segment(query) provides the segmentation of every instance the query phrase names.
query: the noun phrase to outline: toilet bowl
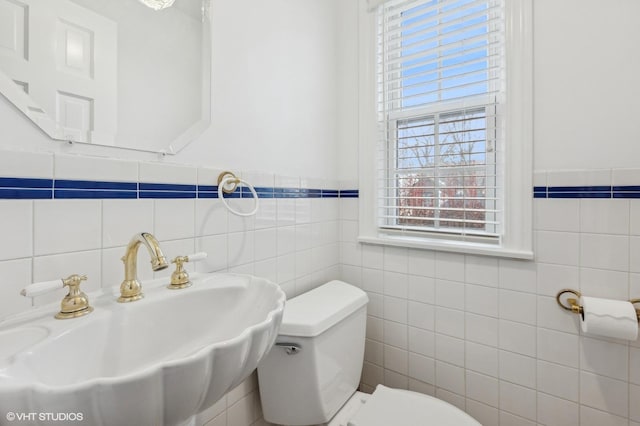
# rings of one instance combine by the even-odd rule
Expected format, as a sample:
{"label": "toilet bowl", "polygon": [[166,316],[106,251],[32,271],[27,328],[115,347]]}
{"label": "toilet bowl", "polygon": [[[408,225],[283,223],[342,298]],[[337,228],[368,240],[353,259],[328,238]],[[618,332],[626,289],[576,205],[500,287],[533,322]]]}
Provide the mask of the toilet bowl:
{"label": "toilet bowl", "polygon": [[476,426],[481,425],[470,416],[452,405],[433,397],[415,392],[389,388],[380,384],[371,395],[356,392],[360,379],[364,356],[367,294],[358,288],[340,281],[332,281],[313,290],[287,301],[280,330],[274,347],[258,366],[258,377],[264,419],[271,423],[290,426],[328,425],[326,426]]}

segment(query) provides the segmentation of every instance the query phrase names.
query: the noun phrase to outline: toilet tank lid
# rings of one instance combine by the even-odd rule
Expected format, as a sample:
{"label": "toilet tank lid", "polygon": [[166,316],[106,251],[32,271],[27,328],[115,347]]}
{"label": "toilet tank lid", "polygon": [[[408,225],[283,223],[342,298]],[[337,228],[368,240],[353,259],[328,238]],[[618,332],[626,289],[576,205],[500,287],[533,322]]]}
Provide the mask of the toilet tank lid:
{"label": "toilet tank lid", "polygon": [[287,301],[285,306],[282,323],[279,331],[279,335],[305,337],[313,337],[322,333],[340,321],[367,304],[368,298],[365,292],[354,286],[338,280],[334,280],[312,290],[302,294]]}

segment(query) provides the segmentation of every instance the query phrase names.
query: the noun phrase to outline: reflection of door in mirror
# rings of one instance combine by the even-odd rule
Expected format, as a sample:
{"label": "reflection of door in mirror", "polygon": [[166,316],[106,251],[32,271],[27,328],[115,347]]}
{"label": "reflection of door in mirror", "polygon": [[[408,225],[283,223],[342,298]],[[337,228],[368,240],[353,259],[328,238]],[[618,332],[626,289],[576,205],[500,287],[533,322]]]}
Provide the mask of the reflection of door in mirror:
{"label": "reflection of door in mirror", "polygon": [[0,86],[13,85],[11,93],[28,101],[28,114],[51,134],[55,134],[59,139],[113,145],[117,124],[117,24],[110,20],[80,6],[64,0],[0,0],[0,65],[10,81],[0,81]]}

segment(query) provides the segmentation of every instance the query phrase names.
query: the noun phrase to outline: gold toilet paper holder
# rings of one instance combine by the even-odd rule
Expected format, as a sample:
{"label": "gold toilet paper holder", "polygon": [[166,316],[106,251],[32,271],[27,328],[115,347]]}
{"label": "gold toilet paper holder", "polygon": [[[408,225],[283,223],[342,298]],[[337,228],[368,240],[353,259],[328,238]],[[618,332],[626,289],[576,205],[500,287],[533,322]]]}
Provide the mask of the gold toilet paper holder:
{"label": "gold toilet paper holder", "polygon": [[[583,307],[579,304],[578,300],[582,295],[579,291],[571,289],[563,289],[558,292],[556,296],[556,301],[560,307],[573,313],[579,314],[583,314]],[[566,293],[576,296],[575,298],[571,297],[566,297],[566,304],[562,302],[562,298]],[[640,304],[640,299],[632,299],[628,301],[633,305]],[[640,308],[635,308],[637,318],[640,323]]]}

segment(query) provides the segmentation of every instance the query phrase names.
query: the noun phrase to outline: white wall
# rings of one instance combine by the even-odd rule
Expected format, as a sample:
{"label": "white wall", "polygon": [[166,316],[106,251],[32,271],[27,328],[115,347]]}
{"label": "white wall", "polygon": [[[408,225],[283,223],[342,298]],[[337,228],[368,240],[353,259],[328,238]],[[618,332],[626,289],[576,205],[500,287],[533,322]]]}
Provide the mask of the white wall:
{"label": "white wall", "polygon": [[[637,116],[640,96],[640,55],[636,54],[640,37],[640,25],[636,22],[640,12],[640,2],[633,0],[617,0],[609,3],[596,0],[534,0],[534,75],[534,170],[625,168],[639,167],[640,158],[640,121]],[[340,145],[340,178],[345,179],[357,179],[357,157],[356,138],[349,137],[347,146]],[[341,63],[341,81],[357,79],[356,64],[345,66],[357,53],[357,46],[342,42]],[[357,39],[357,28],[352,24],[347,39]],[[344,109],[352,100],[347,97],[342,100]],[[348,13],[351,7],[344,5],[342,13]]]}
{"label": "white wall", "polygon": [[[433,393],[468,410],[487,425],[640,425],[637,402],[640,397],[639,344],[588,338],[580,334],[576,318],[556,307],[552,296],[560,287],[573,287],[593,296],[617,298],[640,297],[640,274],[635,261],[639,255],[638,200],[535,200],[536,262],[524,262],[414,250],[374,248],[357,244],[357,200],[340,200],[340,260],[343,278],[368,290],[371,300],[364,383],[369,386],[382,383]],[[309,177],[357,179],[357,62],[357,18],[353,0],[214,0],[214,123],[209,131],[172,160],[209,166]],[[640,4],[632,0],[610,2],[567,0],[535,0],[534,139],[536,184],[607,185],[621,177],[632,177],[624,184],[640,183],[640,169],[630,174],[620,168],[636,167],[638,120],[631,115],[640,84],[632,77],[640,73],[635,44],[640,38],[640,26],[633,26]],[[1,146],[8,149],[99,154],[116,157],[152,159],[156,157],[117,150],[89,150],[52,143],[7,103],[0,100]],[[24,266],[24,284],[49,263],[60,268],[91,250],[98,276],[103,273],[103,264],[121,252],[123,242],[109,252],[100,245],[70,249],[64,264],[56,262],[65,255],[53,252],[33,257],[33,249],[19,259],[7,258],[4,267]],[[276,233],[276,242],[298,234],[298,225],[276,223],[235,237],[227,232],[202,238],[196,225],[173,246],[198,249],[207,239],[227,247],[232,238],[249,238],[253,241],[266,241],[257,233]],[[1,212],[9,212],[31,232],[28,244],[43,238],[33,231],[35,206],[64,208],[55,200],[48,206],[42,201],[3,202]],[[293,288],[310,286],[308,254],[298,250],[285,254],[283,270]],[[183,203],[152,202],[137,207],[148,212],[139,221],[153,223],[151,216],[164,215],[168,203],[181,215]],[[271,257],[260,263],[251,258],[244,270],[278,276],[278,260]],[[234,424],[231,395],[219,404],[215,424]],[[255,385],[250,382],[244,392],[254,395],[237,415],[256,419]],[[324,225],[302,224],[302,232],[338,227],[328,214]],[[90,202],[69,203],[103,209],[115,202]],[[336,273],[332,265],[317,276],[315,283]],[[318,241],[328,252],[336,247],[332,241]],[[95,228],[105,230],[106,213]],[[586,169],[567,173],[556,173],[561,169]],[[198,201],[190,209],[196,212],[202,207]],[[308,272],[299,278],[299,267]],[[39,272],[37,278],[50,276]]]}
{"label": "white wall", "polygon": [[[167,161],[210,165],[323,177],[337,173],[341,179],[357,179],[357,129],[355,125],[357,73],[357,21],[355,1],[281,0],[267,2],[255,0],[231,1],[214,0],[213,123],[210,129],[183,152]],[[634,140],[640,132],[640,121],[634,116],[636,100],[640,98],[640,85],[635,77],[640,74],[640,57],[634,54],[640,31],[634,20],[640,13],[640,3],[633,0],[620,0],[605,4],[596,0],[555,2],[550,0],[535,0],[534,5],[534,163],[536,170],[616,168],[634,167],[640,153]],[[60,151],[125,158],[152,159],[157,157],[128,151],[65,146],[46,137],[2,98],[0,102],[0,118],[3,128],[0,144],[3,148],[39,151]]]}
{"label": "white wall", "polygon": [[[316,178],[335,177],[337,173],[337,132],[339,71],[337,49],[341,44],[338,39],[339,0],[275,0],[267,2],[258,0],[214,0],[212,9],[213,23],[212,96],[212,124],[208,131],[175,157],[168,157],[163,161],[237,169],[274,172],[286,175]],[[157,155],[93,146],[68,146],[59,142],[52,142],[2,98],[0,102],[0,121],[3,125],[0,147],[6,149],[73,153],[131,159],[158,160]]]}
{"label": "white wall", "polygon": [[[580,330],[578,317],[557,307],[554,296],[561,288],[573,288],[591,296],[623,300],[640,296],[640,224],[640,201],[636,199],[534,199],[535,262],[358,244],[358,203],[354,200],[341,200],[341,247],[342,279],[362,287],[370,296],[363,388],[368,391],[380,383],[436,395],[473,414],[482,424],[507,426],[564,425],[583,426],[640,425],[640,340],[631,342],[586,336]],[[640,10],[640,3],[630,0],[610,2],[567,0],[534,0],[534,184],[538,186],[640,185],[639,121],[634,115],[640,87],[640,57],[636,54],[640,28],[635,22]],[[356,157],[341,162],[341,178],[353,179]]]}
{"label": "white wall", "polygon": [[[123,279],[124,270],[121,258],[128,242],[135,233],[150,232],[157,237],[167,259],[200,251],[210,254],[206,260],[186,267],[189,271],[246,273],[264,277],[278,283],[290,298],[339,276],[338,222],[339,198],[285,198],[261,199],[259,212],[253,217],[239,217],[228,212],[219,198],[158,199],[80,199],[0,200],[0,275],[6,278],[0,284],[0,321],[11,315],[45,304],[53,316],[67,290],[61,289],[31,299],[20,296],[20,290],[33,282],[53,280],[76,273],[88,275],[83,287],[93,301],[98,290],[116,288]],[[13,177],[110,181],[167,183],[189,185],[211,185],[222,170],[98,158],[87,158],[58,154],[0,151],[0,170]],[[211,425],[250,426],[261,418],[254,375],[202,415],[198,424],[211,420]],[[314,188],[338,188],[338,182],[287,177],[275,174],[253,174],[240,170],[243,177],[261,187]],[[168,282],[173,267],[154,274],[149,266],[147,252],[141,249],[138,260],[138,276],[143,284],[156,277]],[[253,208],[253,200],[233,199],[229,201],[236,210],[247,211]]]}
{"label": "white wall", "polygon": [[[337,119],[338,133],[338,149],[336,162],[338,166],[339,177],[346,182],[357,182],[358,174],[358,147],[357,143],[359,135],[358,131],[359,109],[358,99],[359,91],[359,80],[358,71],[359,67],[358,42],[358,0],[349,0],[340,3],[337,33],[337,56],[339,69],[338,76],[338,115]],[[352,189],[358,185],[347,185]]]}
{"label": "white wall", "polygon": [[335,160],[337,155],[336,134],[337,101],[336,92],[337,76],[336,37],[337,1],[299,0],[274,0],[266,2],[257,0],[223,1],[216,0],[213,9],[213,121],[210,131],[179,155],[178,159],[193,162],[205,156],[218,159],[222,158],[226,167],[242,167],[259,170],[276,170],[297,175],[303,174],[318,177],[334,176],[337,171]]}
{"label": "white wall", "polygon": [[536,169],[624,168],[638,166],[640,125],[637,102],[640,97],[640,56],[636,54],[640,37],[640,26],[637,21],[640,11],[640,2],[632,0],[618,0],[611,2],[571,0],[534,0],[534,144]]}
{"label": "white wall", "polygon": [[[257,186],[337,188],[338,127],[350,124],[342,119],[338,90],[346,87],[339,75],[338,34],[353,23],[342,17],[338,6],[345,0],[213,0],[213,122],[210,129],[178,156],[161,158],[153,154],[103,147],[64,144],[52,141],[0,95],[0,176],[121,181],[144,179],[148,170],[155,170],[146,180],[174,183],[212,185],[220,169],[232,169]],[[290,297],[338,276],[338,199],[283,199],[263,200],[258,217],[241,220],[227,213],[218,200],[0,200],[0,240],[0,272],[13,278],[0,286],[0,318],[30,308],[30,301],[19,296],[19,289],[33,281],[52,279],[75,272],[88,273],[87,292],[114,285],[122,276],[120,257],[132,232],[152,231],[159,238],[168,257],[201,249],[213,255],[197,268],[204,271],[215,270],[252,273],[280,282]],[[200,416],[199,424],[245,426],[262,422],[254,375]],[[46,295],[35,301],[36,305],[60,300],[60,293]],[[203,165],[199,168],[157,164],[158,162]],[[139,268],[142,281],[154,277],[150,271]],[[358,106],[352,102],[347,108],[352,115]],[[121,162],[113,159],[146,160]],[[123,212],[127,212],[127,221],[122,222]]]}
{"label": "white wall", "polygon": [[[378,384],[418,391],[437,396],[467,411],[484,425],[507,426],[562,425],[567,426],[640,425],[640,339],[633,342],[584,335],[580,330],[578,316],[563,310],[556,305],[555,296],[561,288],[573,288],[589,296],[625,300],[640,296],[640,271],[635,260],[640,256],[640,200],[556,199],[535,199],[535,262],[369,245],[356,243],[358,206],[355,200],[341,200],[341,247],[342,279],[366,290],[370,299],[362,383],[364,391],[371,390]],[[541,179],[557,177],[550,173],[537,175]],[[574,178],[594,176],[578,174]]]}

